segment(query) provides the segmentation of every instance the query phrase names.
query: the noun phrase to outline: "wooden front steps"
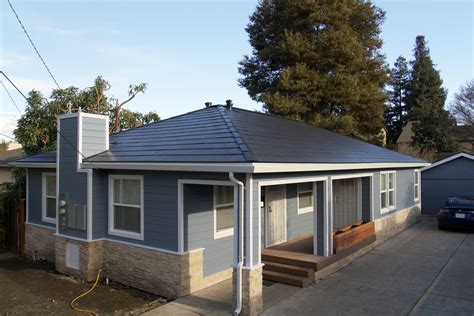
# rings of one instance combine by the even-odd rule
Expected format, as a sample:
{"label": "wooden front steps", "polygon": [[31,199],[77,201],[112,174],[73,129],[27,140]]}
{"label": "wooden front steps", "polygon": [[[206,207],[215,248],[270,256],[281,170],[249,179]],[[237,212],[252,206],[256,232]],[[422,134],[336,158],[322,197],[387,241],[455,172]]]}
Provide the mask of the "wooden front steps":
{"label": "wooden front steps", "polygon": [[[289,243],[287,248],[285,244],[281,244],[276,247],[262,249],[263,275],[263,279],[290,285],[302,287],[306,287],[315,281],[314,273],[326,267],[331,264],[348,256],[368,245],[374,242],[376,238],[374,234],[352,245],[336,254],[328,257],[318,256],[308,253],[303,253],[291,251],[281,250],[282,249],[291,249],[295,247],[295,241]],[[305,242],[306,238],[300,241]]]}

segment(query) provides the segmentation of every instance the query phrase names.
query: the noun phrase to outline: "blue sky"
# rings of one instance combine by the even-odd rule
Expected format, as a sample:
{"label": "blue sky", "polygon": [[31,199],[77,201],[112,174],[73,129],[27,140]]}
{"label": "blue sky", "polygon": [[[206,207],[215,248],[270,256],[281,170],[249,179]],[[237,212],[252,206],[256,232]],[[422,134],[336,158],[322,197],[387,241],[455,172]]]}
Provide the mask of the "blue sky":
{"label": "blue sky", "polygon": [[[122,99],[126,97],[128,85],[132,83],[148,82],[148,90],[126,106],[130,110],[146,112],[154,110],[163,118],[169,117],[203,107],[205,102],[224,103],[226,99],[232,99],[237,107],[260,110],[261,106],[248,97],[246,90],[237,85],[238,74],[237,67],[243,55],[252,52],[244,29],[257,1],[29,1],[11,0],[16,10],[61,87],[73,85],[83,88],[91,86],[95,77],[101,75],[113,85],[107,95]],[[448,102],[463,83],[474,77],[473,2],[469,0],[436,1],[420,0],[381,0],[373,2],[387,12],[382,34],[387,63],[392,64],[400,54],[411,60],[415,37],[419,34],[425,35],[434,61],[440,71],[445,86],[449,91]],[[1,69],[14,80],[25,93],[34,88],[48,96],[55,85],[38,59],[5,0],[1,0]],[[11,135],[19,114],[1,86],[0,133]],[[20,109],[24,109],[25,103],[17,93],[8,87]]]}

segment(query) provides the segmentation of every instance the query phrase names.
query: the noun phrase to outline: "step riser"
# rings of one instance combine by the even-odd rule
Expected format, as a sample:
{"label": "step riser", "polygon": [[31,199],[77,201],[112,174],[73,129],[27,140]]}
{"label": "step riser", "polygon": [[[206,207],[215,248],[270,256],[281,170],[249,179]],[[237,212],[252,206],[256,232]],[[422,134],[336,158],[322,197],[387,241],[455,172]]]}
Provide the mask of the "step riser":
{"label": "step riser", "polygon": [[280,276],[269,274],[264,271],[262,277],[263,275],[263,279],[294,286],[303,287],[310,285],[313,281],[312,281],[308,279],[295,279],[290,277],[292,276],[286,276],[284,275]]}
{"label": "step riser", "polygon": [[298,276],[308,278],[314,278],[314,270],[309,269],[305,271],[306,270],[293,269],[290,267],[283,267],[272,265],[270,261],[268,264],[266,263],[263,268],[264,271],[273,271],[290,275]]}
{"label": "step riser", "polygon": [[267,255],[263,255],[262,253],[262,259],[263,261],[274,262],[289,265],[317,270],[318,268],[316,263],[309,262],[296,260],[297,259],[282,258],[282,257]]}

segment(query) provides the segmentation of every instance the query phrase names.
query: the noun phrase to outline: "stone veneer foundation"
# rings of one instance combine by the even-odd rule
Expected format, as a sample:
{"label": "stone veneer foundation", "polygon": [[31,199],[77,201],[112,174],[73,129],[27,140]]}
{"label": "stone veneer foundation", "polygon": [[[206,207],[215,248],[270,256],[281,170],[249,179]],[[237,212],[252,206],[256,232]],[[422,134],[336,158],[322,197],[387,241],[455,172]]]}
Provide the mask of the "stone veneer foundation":
{"label": "stone veneer foundation", "polygon": [[36,260],[43,259],[55,263],[55,227],[50,228],[42,227],[33,224],[25,223],[25,254],[31,257]]}
{"label": "stone veneer foundation", "polygon": [[[98,270],[102,268],[102,276],[123,284],[169,298],[177,298],[197,291],[232,277],[232,268],[223,271],[209,276],[203,277],[203,248],[181,255],[171,252],[162,251],[135,246],[109,240],[101,240],[88,242],[55,235],[53,230],[47,242],[37,246],[39,254],[48,249],[54,249],[47,256],[49,261],[55,262],[57,271],[89,282],[95,280]],[[67,266],[67,243],[78,245],[80,254],[79,263],[79,269],[72,268]],[[27,235],[27,239],[38,240],[45,240],[33,227]],[[34,245],[30,242],[32,250]],[[39,231],[44,234],[47,232]]]}
{"label": "stone veneer foundation", "polygon": [[[262,274],[263,266],[262,265],[255,267],[251,268],[242,268],[242,307],[240,315],[259,315],[263,310],[263,291],[262,287],[263,283]],[[233,295],[234,309],[236,308],[236,304],[237,274],[237,268],[233,268]]]}
{"label": "stone veneer foundation", "polygon": [[[61,273],[73,276],[89,282],[95,280],[98,270],[102,268],[103,256],[103,240],[89,242],[81,241],[61,236],[56,236],[55,250],[56,252],[56,270]],[[72,268],[67,266],[67,243],[79,245],[79,269]]]}
{"label": "stone veneer foundation", "polygon": [[377,238],[376,243],[377,245],[406,229],[419,221],[421,216],[421,210],[419,204],[412,207],[381,218],[375,221],[375,233]]}

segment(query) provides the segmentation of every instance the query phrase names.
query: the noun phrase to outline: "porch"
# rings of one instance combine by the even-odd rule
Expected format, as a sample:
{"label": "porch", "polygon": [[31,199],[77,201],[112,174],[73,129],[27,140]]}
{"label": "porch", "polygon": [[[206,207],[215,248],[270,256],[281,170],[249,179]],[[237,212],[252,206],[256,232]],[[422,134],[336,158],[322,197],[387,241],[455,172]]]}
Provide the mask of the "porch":
{"label": "porch", "polygon": [[264,264],[262,276],[264,280],[268,280],[296,286],[305,287],[311,284],[315,281],[315,273],[353,254],[359,250],[375,242],[376,238],[375,233],[365,233],[365,234],[349,245],[344,249],[330,256],[322,256],[314,255],[313,245],[314,243],[313,235],[303,236],[268,248],[262,249],[261,259]]}

